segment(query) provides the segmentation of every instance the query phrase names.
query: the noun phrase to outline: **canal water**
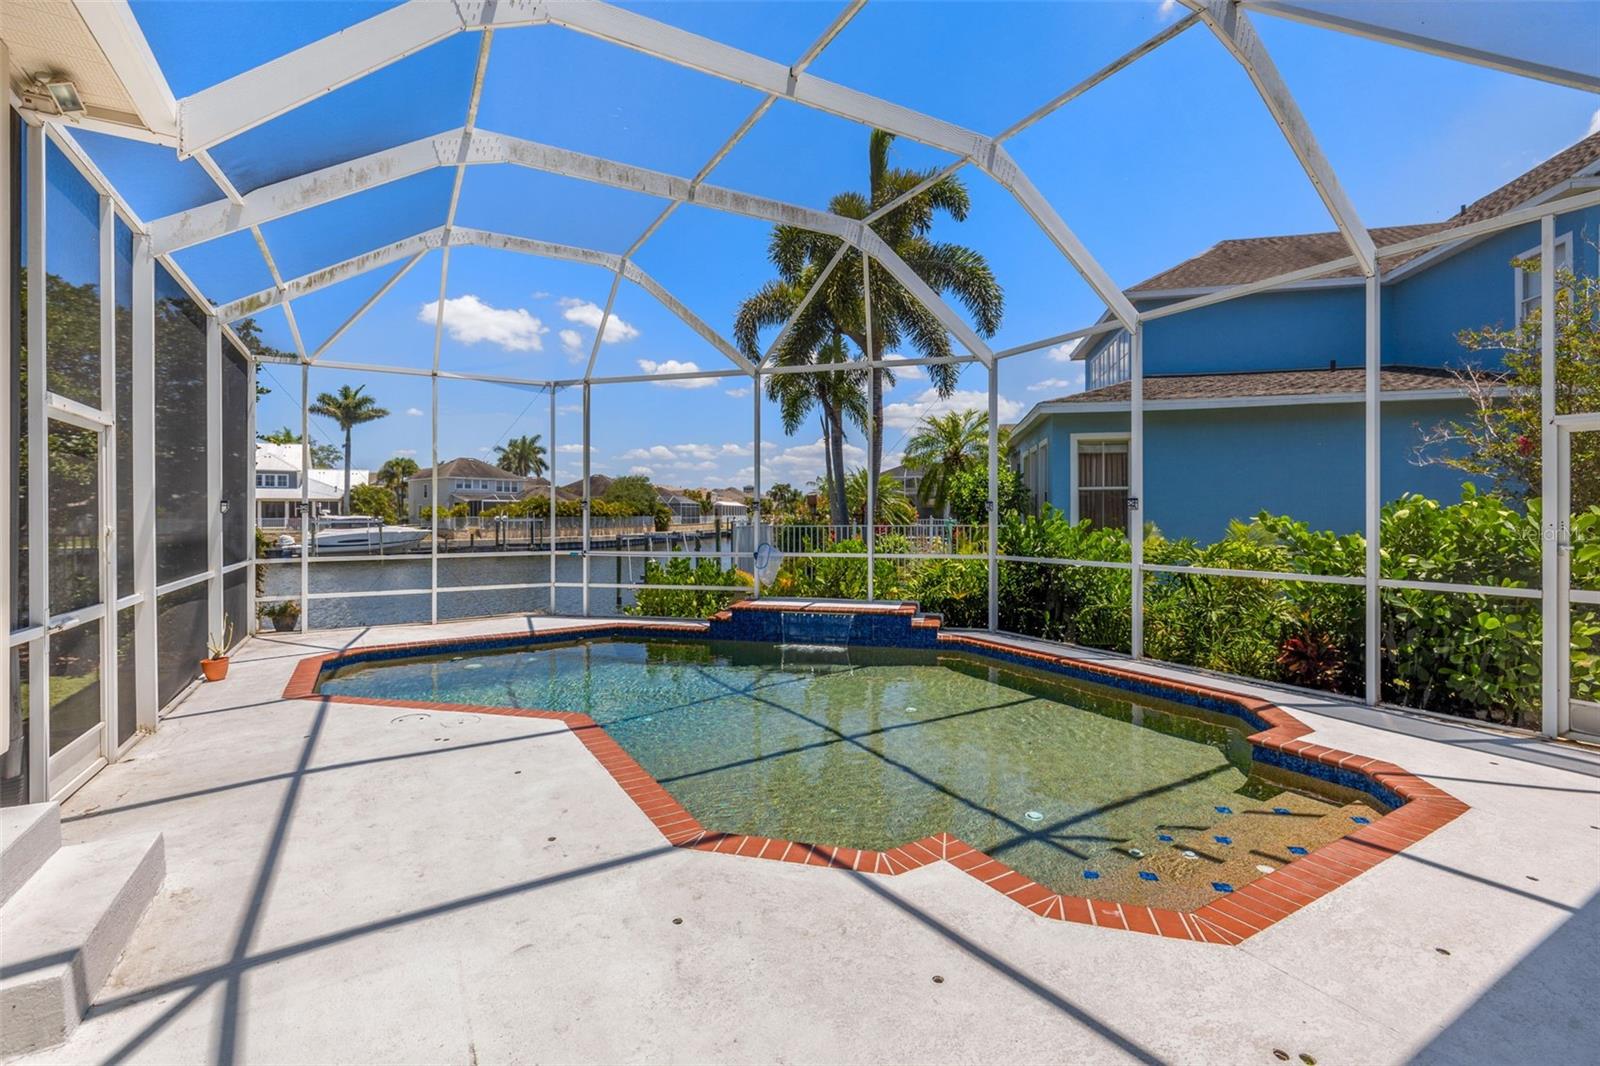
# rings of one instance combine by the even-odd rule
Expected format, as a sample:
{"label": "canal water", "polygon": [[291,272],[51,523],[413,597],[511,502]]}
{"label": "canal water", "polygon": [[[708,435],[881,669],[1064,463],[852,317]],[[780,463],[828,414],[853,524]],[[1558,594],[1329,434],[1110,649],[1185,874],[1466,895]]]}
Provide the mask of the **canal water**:
{"label": "canal water", "polygon": [[[431,558],[425,553],[368,558],[313,558],[308,564],[308,592],[346,594],[309,600],[307,622],[313,629],[429,622]],[[438,619],[443,620],[517,613],[550,613],[550,555],[546,552],[497,556],[458,550],[438,557]],[[646,559],[590,556],[590,615],[619,614],[635,603],[634,590],[593,587],[598,584],[642,583]],[[583,581],[583,560],[575,554],[556,554],[556,614],[582,615],[582,588],[559,586]],[[298,597],[301,561],[290,558],[266,560],[265,597]],[[714,539],[707,535],[697,543],[691,536],[687,550],[692,554],[715,552]],[[724,560],[748,571],[749,558]],[[535,585],[531,588],[471,588],[467,587],[469,586]],[[720,539],[723,551],[733,548],[726,534]],[[657,560],[664,564],[669,558],[664,552]]]}

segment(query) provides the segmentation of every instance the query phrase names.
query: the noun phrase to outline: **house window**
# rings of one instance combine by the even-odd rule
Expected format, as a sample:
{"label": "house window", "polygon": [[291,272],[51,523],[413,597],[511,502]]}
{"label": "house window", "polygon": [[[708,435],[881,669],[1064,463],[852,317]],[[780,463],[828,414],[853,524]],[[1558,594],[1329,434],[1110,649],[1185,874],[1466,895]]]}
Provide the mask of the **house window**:
{"label": "house window", "polygon": [[283,473],[258,473],[256,479],[257,487],[266,488],[285,488],[290,487],[290,475]]}
{"label": "house window", "polygon": [[[1541,248],[1535,247],[1517,257],[1520,262],[1534,265],[1535,269],[1529,270],[1519,266],[1513,268],[1514,273],[1517,319],[1518,323],[1540,307],[1542,271],[1538,269]],[[1557,270],[1572,270],[1572,235],[1568,233],[1560,236],[1555,242],[1555,264]]]}
{"label": "house window", "polygon": [[1049,502],[1049,480],[1048,441],[1044,440],[1022,452],[1020,473],[1024,487],[1029,494],[1033,513],[1038,514]]}
{"label": "house window", "polygon": [[1102,388],[1129,380],[1131,376],[1131,336],[1125,329],[1114,334],[1101,349],[1089,359],[1086,387],[1090,389]]}
{"label": "house window", "polygon": [[1129,483],[1128,441],[1126,437],[1074,439],[1075,465],[1074,507],[1073,522],[1087,520],[1099,527],[1126,530]]}

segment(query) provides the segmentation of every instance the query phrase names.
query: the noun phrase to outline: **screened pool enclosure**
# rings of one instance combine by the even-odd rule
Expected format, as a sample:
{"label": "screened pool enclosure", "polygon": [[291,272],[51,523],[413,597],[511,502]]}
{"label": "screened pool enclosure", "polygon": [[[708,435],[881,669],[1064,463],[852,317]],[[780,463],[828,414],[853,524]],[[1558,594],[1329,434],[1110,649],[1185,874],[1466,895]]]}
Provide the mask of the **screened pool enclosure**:
{"label": "screened pool enclosure", "polygon": [[[1593,12],[1575,4],[1394,5],[1222,0],[1025,7],[993,23],[971,5],[632,5],[556,0],[307,5],[118,3],[9,4],[0,39],[13,86],[4,148],[6,397],[0,408],[9,664],[4,803],[63,796],[134,742],[196,679],[199,659],[262,628],[328,629],[506,615],[707,614],[742,596],[919,600],[953,626],[1000,630],[1563,734],[1600,734],[1600,503],[1591,496],[1600,427],[1589,293],[1600,235],[1600,153],[1453,217],[1420,193],[1382,201],[1428,223],[1370,228],[1357,205],[1400,182],[1476,198],[1395,134],[1369,138],[1344,116],[1387,108],[1382,87],[1350,84],[1349,72],[1396,59],[1421,86],[1442,70],[1469,72],[1474,93],[1416,105],[1417,136],[1460,150],[1447,126],[1515,126],[1517,110],[1600,105]],[[1318,340],[1315,418],[1275,399],[1278,441],[1325,433],[1315,466],[1273,469],[1274,439],[1252,446],[1269,471],[1189,468],[1245,398],[1178,394],[1156,337],[1225,335],[1251,301],[1338,290],[1348,321]],[[1516,447],[1534,478],[1520,486],[1464,466],[1433,525],[1409,473],[1438,427],[1479,398],[1514,404],[1526,392],[1535,415]],[[1218,283],[1133,285],[1217,241],[1327,228],[1322,254]],[[1459,294],[1438,333],[1526,326],[1532,370],[1465,374],[1466,357],[1410,371],[1440,284]],[[930,502],[939,469],[901,458],[930,416],[969,411],[986,499]],[[1423,265],[1488,247],[1504,277],[1491,303],[1457,282],[1416,282]],[[1196,535],[1190,489],[1232,476],[1250,501]],[[386,428],[342,427],[323,400],[347,386],[375,399]],[[1276,514],[1280,479],[1325,486],[1327,514]],[[669,516],[607,498],[623,478],[653,480]],[[1026,421],[1072,416],[1076,429],[1011,448],[1007,434]],[[1223,647],[1259,617],[1272,635],[1257,651]],[[507,443],[531,437],[540,459],[507,475]],[[386,462],[384,507],[351,522]],[[683,493],[729,485],[697,515]]]}

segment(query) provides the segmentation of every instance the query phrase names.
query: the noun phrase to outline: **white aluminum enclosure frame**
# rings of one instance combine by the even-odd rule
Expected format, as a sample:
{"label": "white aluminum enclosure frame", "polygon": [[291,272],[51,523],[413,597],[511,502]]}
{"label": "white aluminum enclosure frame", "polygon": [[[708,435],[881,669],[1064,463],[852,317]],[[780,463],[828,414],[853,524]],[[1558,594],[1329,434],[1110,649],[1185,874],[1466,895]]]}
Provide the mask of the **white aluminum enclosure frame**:
{"label": "white aluminum enclosure frame", "polygon": [[[31,464],[40,464],[39,477],[29,477],[29,546],[48,541],[47,423],[54,421],[96,432],[100,438],[97,491],[101,507],[101,601],[94,608],[48,619],[48,551],[30,551],[29,627],[14,628],[10,584],[5,581],[7,652],[25,645],[29,648],[30,721],[47,730],[51,633],[62,625],[99,623],[101,714],[95,757],[66,779],[52,778],[47,744],[35,744],[30,752],[29,785],[31,800],[59,799],[77,788],[100,767],[118,758],[158,723],[156,599],[161,593],[204,582],[208,587],[208,621],[216,622],[224,574],[253,565],[253,557],[225,568],[221,562],[218,515],[221,482],[219,377],[212,373],[224,334],[253,366],[251,354],[215,318],[214,309],[170,258],[161,258],[161,265],[205,314],[210,328],[205,434],[211,457],[207,477],[207,568],[160,588],[156,583],[154,416],[154,271],[158,259],[151,252],[146,225],[81,150],[68,127],[14,107],[28,145],[29,170],[20,177],[38,190],[29,197],[28,262],[44,266],[48,222],[44,189],[49,145],[99,197],[97,224],[99,289],[100,404],[98,408],[32,389],[26,413]],[[133,592],[123,596],[118,585],[117,336],[116,321],[115,238],[117,224],[127,227],[132,239],[130,350],[126,353],[131,369],[131,540]],[[134,733],[119,745],[118,630],[121,612],[132,608]],[[30,317],[30,380],[44,383],[50,357],[44,327],[48,313],[44,286],[35,286],[29,297],[40,305]],[[17,435],[0,434],[0,456],[14,469]],[[9,211],[14,162],[6,158],[1,187]],[[5,378],[0,421],[9,419],[13,382]],[[10,558],[14,525],[8,513],[3,539],[5,558]],[[6,253],[8,291],[15,287]]]}
{"label": "white aluminum enclosure frame", "polygon": [[[299,362],[303,431],[310,367],[428,375],[432,391],[433,498],[436,502],[440,379],[496,382],[548,389],[552,467],[560,389],[581,388],[584,505],[582,595],[587,614],[592,579],[589,509],[591,390],[595,384],[664,380],[655,375],[594,376],[604,319],[582,378],[554,381],[459,373],[439,368],[437,322],[432,372],[322,360],[332,345],[432,249],[442,251],[441,306],[452,247],[475,246],[595,265],[612,272],[612,298],[624,278],[648,292],[728,360],[729,368],[678,375],[691,378],[738,377],[751,382],[757,490],[761,487],[760,405],[764,377],[811,370],[755,363],[632,260],[676,208],[686,203],[832,234],[842,242],[828,273],[852,247],[893,275],[940,319],[968,352],[951,363],[979,362],[987,371],[990,503],[987,543],[990,628],[998,627],[998,400],[1002,359],[1125,327],[1133,337],[1129,495],[1144,514],[1143,323],[1358,266],[1365,276],[1364,480],[1367,563],[1363,578],[1328,580],[1364,588],[1368,648],[1376,646],[1383,589],[1417,588],[1542,600],[1546,633],[1560,631],[1555,583],[1555,463],[1546,464],[1541,491],[1547,519],[1541,590],[1392,581],[1378,575],[1381,322],[1380,257],[1443,246],[1531,222],[1541,223],[1543,306],[1554,306],[1552,235],[1555,216],[1600,202],[1600,190],[1509,212],[1497,218],[1377,249],[1245,13],[1279,17],[1591,92],[1600,92],[1600,78],[1412,35],[1286,0],[1183,0],[1193,12],[992,137],[811,75],[807,69],[865,3],[851,0],[810,48],[789,67],[593,0],[507,0],[481,5],[410,1],[183,100],[174,100],[125,3],[73,0],[151,129],[142,139],[174,145],[201,165],[222,193],[216,203],[147,223],[133,212],[73,139],[74,119],[25,113],[30,138],[54,143],[102,197],[102,247],[112,239],[106,221],[118,217],[133,231],[133,594],[118,600],[113,563],[105,586],[109,734],[115,730],[115,627],[119,610],[134,609],[136,719],[143,730],[157,724],[157,596],[198,581],[208,582],[210,620],[220,627],[226,560],[221,516],[221,344],[224,337],[254,363],[227,323],[268,307],[283,306]],[[1009,138],[1192,26],[1203,23],[1244,68],[1349,246],[1351,254],[1329,263],[1139,312],[1004,149]],[[955,156],[940,176],[971,165],[1005,187],[1103,302],[1108,320],[996,353],[865,224],[706,183],[714,168],[780,99],[893,132]],[[760,91],[764,98],[693,178],[683,178],[475,128],[476,108],[493,35],[535,25],[580,33]],[[472,97],[463,127],[241,194],[208,153],[226,139],[451,35],[483,32]],[[156,570],[153,291],[158,261],[207,313],[208,564],[205,571],[158,588]],[[570,247],[453,225],[465,167],[493,163],[522,166],[658,196],[668,205],[623,254]],[[455,172],[446,224],[299,278],[283,279],[261,232],[262,223],[386,181],[442,166]],[[169,252],[208,237],[250,231],[273,287],[214,308],[184,277]],[[381,266],[395,271],[326,341],[308,353],[293,316],[293,299]],[[1206,571],[1144,563],[1142,523],[1134,521],[1129,564],[1040,561],[1127,569],[1133,588],[1133,652],[1143,652],[1143,587],[1147,573]],[[43,610],[34,609],[30,628],[9,632],[8,648],[30,644],[34,701],[45,699],[48,661]],[[1549,640],[1542,665],[1546,733],[1560,733],[1560,645]],[[1542,351],[1546,373],[1544,455],[1555,449],[1553,326],[1547,316]],[[46,531],[44,448],[35,447],[29,526],[35,536]],[[43,313],[30,317],[30,356],[44,381]],[[16,437],[8,402],[0,406],[0,448],[14,466]],[[440,618],[437,538],[430,554],[430,618]],[[42,253],[46,221],[41,197],[35,197],[28,232]],[[46,552],[34,552],[32,598],[46,595]],[[309,559],[299,559],[302,624],[309,626]],[[42,394],[25,414],[36,442],[47,418]],[[1378,656],[1367,655],[1366,700],[1379,699]],[[14,516],[8,494],[0,494],[7,552]],[[114,433],[111,472],[100,483],[115,517]],[[549,606],[556,607],[556,544],[550,543]],[[871,523],[866,535],[869,583],[877,556]],[[0,595],[9,630],[14,604],[8,587]],[[1270,574],[1279,580],[1319,580],[1298,574]],[[101,300],[104,332],[113,298]],[[109,392],[101,406],[115,415]]]}

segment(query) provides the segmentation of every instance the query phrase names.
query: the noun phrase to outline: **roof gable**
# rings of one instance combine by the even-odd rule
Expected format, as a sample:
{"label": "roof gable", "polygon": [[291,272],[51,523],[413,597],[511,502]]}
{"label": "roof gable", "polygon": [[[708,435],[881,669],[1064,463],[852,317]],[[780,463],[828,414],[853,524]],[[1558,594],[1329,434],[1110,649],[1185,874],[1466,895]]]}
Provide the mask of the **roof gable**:
{"label": "roof gable", "polygon": [[[1246,284],[1343,258],[1351,253],[1341,234],[1335,231],[1223,240],[1201,253],[1141,282],[1127,290],[1130,295],[1217,288]],[[1587,137],[1469,205],[1445,221],[1371,229],[1374,242],[1380,247],[1494,217],[1528,202],[1600,162],[1600,131]],[[1419,251],[1404,255],[1380,259],[1380,270],[1391,271],[1426,253]],[[1323,275],[1327,278],[1360,278],[1359,267],[1353,266]]]}

